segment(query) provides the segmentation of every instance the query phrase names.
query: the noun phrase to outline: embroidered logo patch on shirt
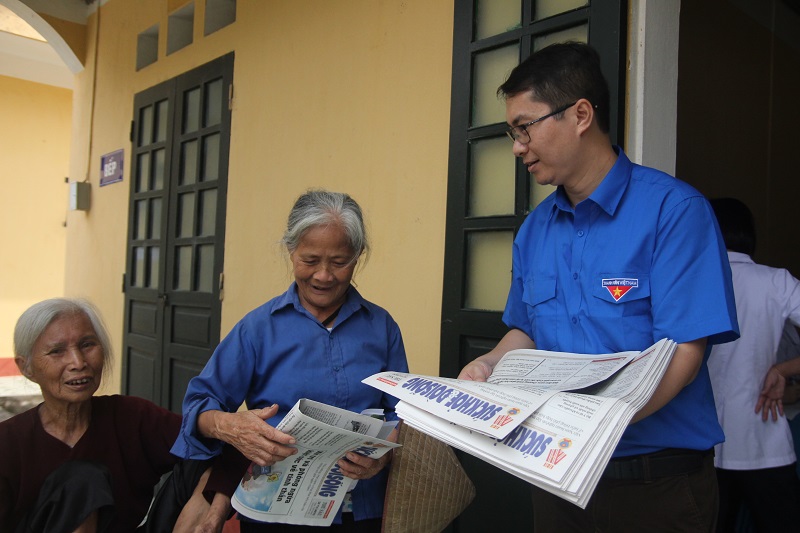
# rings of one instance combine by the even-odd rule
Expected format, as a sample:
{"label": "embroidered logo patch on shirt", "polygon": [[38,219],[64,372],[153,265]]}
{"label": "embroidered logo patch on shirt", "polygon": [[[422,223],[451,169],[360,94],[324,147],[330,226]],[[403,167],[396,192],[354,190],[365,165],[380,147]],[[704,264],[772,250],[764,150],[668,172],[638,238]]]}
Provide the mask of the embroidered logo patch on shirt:
{"label": "embroidered logo patch on shirt", "polygon": [[602,279],[602,286],[606,288],[615,300],[618,301],[632,288],[638,287],[638,279],[628,278],[615,278],[611,279]]}

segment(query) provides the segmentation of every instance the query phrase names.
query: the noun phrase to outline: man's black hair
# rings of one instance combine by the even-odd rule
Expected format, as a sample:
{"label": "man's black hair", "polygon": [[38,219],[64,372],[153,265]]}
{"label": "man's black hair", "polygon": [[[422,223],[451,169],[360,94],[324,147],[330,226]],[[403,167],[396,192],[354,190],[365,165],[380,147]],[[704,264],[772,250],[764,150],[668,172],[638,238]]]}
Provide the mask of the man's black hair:
{"label": "man's black hair", "polygon": [[595,49],[584,43],[570,41],[562,43],[555,43],[535,52],[514,68],[508,78],[497,90],[497,95],[506,99],[531,90],[533,99],[548,104],[553,110],[582,98],[587,99],[595,108],[595,115],[601,131],[608,133],[610,124],[609,95],[608,84],[600,68],[600,58]]}
{"label": "man's black hair", "polygon": [[756,245],[756,234],[754,217],[748,206],[736,198],[718,198],[709,200],[714,211],[727,249],[733,251],[753,256]]}

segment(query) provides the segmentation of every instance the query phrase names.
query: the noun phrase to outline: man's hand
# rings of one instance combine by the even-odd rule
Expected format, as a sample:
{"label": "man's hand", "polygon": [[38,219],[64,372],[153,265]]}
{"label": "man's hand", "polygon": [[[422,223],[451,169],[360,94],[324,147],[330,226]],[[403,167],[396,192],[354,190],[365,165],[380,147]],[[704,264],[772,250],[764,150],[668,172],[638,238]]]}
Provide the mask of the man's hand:
{"label": "man's hand", "polygon": [[495,347],[489,352],[477,358],[465,366],[458,375],[458,379],[477,381],[485,382],[491,375],[494,367],[504,354],[511,350],[520,349],[535,349],[536,345],[525,333],[517,329],[511,329],[504,336]]}
{"label": "man's hand", "polygon": [[777,421],[779,416],[784,416],[784,413],[782,401],[785,389],[785,378],[774,366],[769,369],[764,379],[764,383],[755,407],[755,413],[762,412],[762,421],[767,421],[771,413],[773,421]]}
{"label": "man's hand", "polygon": [[492,373],[493,368],[488,362],[477,359],[468,364],[463,368],[458,376],[458,379],[468,380],[481,382],[485,382]]}
{"label": "man's hand", "polygon": [[208,437],[212,437],[235,446],[244,456],[260,466],[270,466],[283,459],[297,453],[297,449],[291,446],[296,443],[294,438],[263,422],[277,413],[278,406],[274,405],[267,408],[231,413],[227,413],[220,411],[207,411],[201,414],[198,419],[198,425],[202,434]]}

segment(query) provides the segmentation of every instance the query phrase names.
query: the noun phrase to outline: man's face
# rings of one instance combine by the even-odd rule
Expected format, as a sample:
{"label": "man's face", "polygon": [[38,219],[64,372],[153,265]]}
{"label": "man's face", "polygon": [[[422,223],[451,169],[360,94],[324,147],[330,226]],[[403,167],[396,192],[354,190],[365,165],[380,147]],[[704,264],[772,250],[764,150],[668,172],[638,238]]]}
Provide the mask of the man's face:
{"label": "man's face", "polygon": [[[525,127],[530,140],[524,143],[524,136],[513,143],[513,154],[521,158],[529,173],[533,175],[536,182],[542,185],[565,185],[570,181],[574,162],[574,121],[569,119],[574,111],[574,106],[566,109],[562,118],[550,117]],[[529,91],[506,98],[506,120],[510,126],[519,126],[548,115],[553,111],[549,105],[532,99]]]}

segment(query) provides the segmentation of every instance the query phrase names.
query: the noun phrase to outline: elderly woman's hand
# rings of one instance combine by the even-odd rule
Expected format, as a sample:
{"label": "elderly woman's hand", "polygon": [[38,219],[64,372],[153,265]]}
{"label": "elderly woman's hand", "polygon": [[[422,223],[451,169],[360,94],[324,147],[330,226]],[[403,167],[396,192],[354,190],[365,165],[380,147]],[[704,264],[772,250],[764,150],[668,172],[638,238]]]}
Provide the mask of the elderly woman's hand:
{"label": "elderly woman's hand", "polygon": [[389,451],[380,458],[375,459],[353,452],[348,452],[343,459],[338,460],[338,466],[340,467],[342,474],[349,478],[357,480],[368,479],[372,477],[382,470],[391,461],[392,451]]}
{"label": "elderly woman's hand", "polygon": [[[393,451],[391,449],[380,458],[376,459],[353,452],[349,452],[342,458],[337,463],[343,475],[352,479],[368,479],[372,477],[382,470],[385,466],[391,462]],[[396,427],[385,439],[391,442],[397,442],[399,435],[399,431]]]}
{"label": "elderly woman's hand", "polygon": [[270,466],[283,459],[297,453],[297,449],[291,446],[297,443],[293,437],[276,429],[272,426],[263,422],[276,414],[279,406],[275,405],[271,407],[233,413],[227,413],[220,411],[205,411],[198,417],[198,427],[204,436],[211,437],[233,445],[246,457],[260,466]]}
{"label": "elderly woman's hand", "polygon": [[222,532],[231,509],[230,497],[218,492],[215,493],[211,503],[207,502],[203,494],[212,468],[208,468],[204,471],[195,487],[192,495],[182,509],[171,533],[218,533]]}

